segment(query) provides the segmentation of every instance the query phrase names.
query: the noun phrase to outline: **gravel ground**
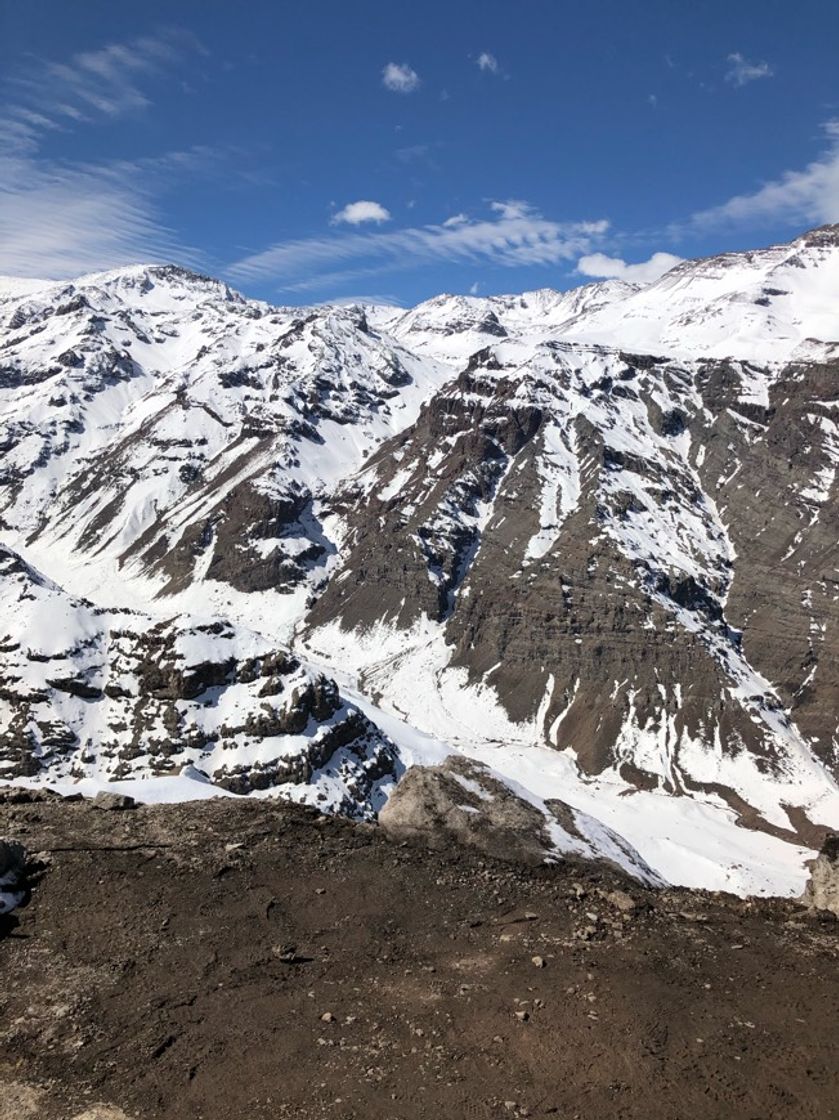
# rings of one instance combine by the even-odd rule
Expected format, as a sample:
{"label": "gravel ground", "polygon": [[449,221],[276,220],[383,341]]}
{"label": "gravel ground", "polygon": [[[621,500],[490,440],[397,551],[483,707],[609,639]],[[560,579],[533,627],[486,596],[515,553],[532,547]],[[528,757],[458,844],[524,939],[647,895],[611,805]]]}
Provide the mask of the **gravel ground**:
{"label": "gravel ground", "polygon": [[811,916],[794,902],[739,899],[684,890],[648,891],[607,867],[575,861],[535,870],[494,862],[467,850],[434,851],[390,843],[379,831],[274,802],[220,801],[115,811],[47,795],[8,791],[0,795],[0,836],[21,840],[41,864],[33,870],[31,901],[0,925],[0,1120],[445,1120],[550,1116],[565,1120],[831,1120],[839,1117],[839,922]]}

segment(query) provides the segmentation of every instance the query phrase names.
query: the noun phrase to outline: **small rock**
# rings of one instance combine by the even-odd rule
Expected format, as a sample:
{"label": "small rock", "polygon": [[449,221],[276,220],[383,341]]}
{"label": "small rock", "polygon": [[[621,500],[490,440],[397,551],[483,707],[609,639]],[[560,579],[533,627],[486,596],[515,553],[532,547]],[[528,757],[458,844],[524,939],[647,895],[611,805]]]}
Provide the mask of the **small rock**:
{"label": "small rock", "polygon": [[623,913],[631,913],[638,907],[634,898],[625,891],[616,889],[606,894],[606,901]]}
{"label": "small rock", "polygon": [[534,966],[537,968],[541,969],[546,967],[546,961],[542,956],[538,955],[534,955],[531,959]]}
{"label": "small rock", "polygon": [[331,1023],[335,1021],[335,1016],[330,1012],[328,1011],[323,1013],[320,1017],[321,1021],[327,1023]]}
{"label": "small rock", "polygon": [[302,961],[297,954],[297,947],[294,945],[276,945],[272,947],[272,953],[279,959],[281,963],[289,964],[302,963]]}
{"label": "small rock", "polygon": [[593,925],[589,925],[574,931],[574,937],[580,940],[588,941],[593,939],[597,933],[597,928]]}
{"label": "small rock", "polygon": [[133,809],[137,807],[137,803],[135,799],[127,795],[115,793],[103,790],[96,794],[93,800],[92,804],[97,808],[108,811],[123,811]]}
{"label": "small rock", "polygon": [[529,1012],[523,1010],[519,1010],[514,1013],[516,1019],[521,1022],[526,1022],[530,1019]]}

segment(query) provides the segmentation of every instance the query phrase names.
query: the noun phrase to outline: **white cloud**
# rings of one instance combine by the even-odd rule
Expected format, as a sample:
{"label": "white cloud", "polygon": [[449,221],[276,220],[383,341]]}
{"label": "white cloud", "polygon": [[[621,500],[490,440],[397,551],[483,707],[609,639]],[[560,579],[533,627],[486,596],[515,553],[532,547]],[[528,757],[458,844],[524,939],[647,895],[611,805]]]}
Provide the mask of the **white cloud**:
{"label": "white cloud", "polygon": [[817,224],[839,222],[839,118],[824,123],[823,130],[830,143],[824,153],[801,170],[787,170],[778,178],[765,184],[756,191],[735,196],[722,204],[696,213],[685,223],[674,227],[671,232],[680,233],[696,228],[705,229],[735,224],[745,225],[771,221],[797,222]]}
{"label": "white cloud", "polygon": [[493,203],[493,219],[421,226],[379,233],[361,232],[287,241],[233,263],[228,272],[242,282],[272,278],[288,290],[308,290],[366,276],[442,262],[491,264],[497,267],[552,265],[576,258],[590,250],[609,227],[606,221],[560,223],[548,219],[523,202]]}
{"label": "white cloud", "polygon": [[771,66],[766,61],[754,62],[749,62],[739,51],[728,55],[727,62],[731,65],[725,76],[725,80],[740,88],[752,81],[764,78],[772,77],[774,72]]}
{"label": "white cloud", "polygon": [[462,212],[451,216],[442,223],[444,228],[453,228],[467,223],[469,219],[465,213]]}
{"label": "white cloud", "polygon": [[5,199],[0,214],[0,273],[58,279],[117,266],[133,260],[165,260],[175,255],[174,238],[157,225],[150,200],[143,192],[134,190],[123,173],[99,168],[37,168],[25,160],[14,175],[7,162],[0,168]]}
{"label": "white cloud", "polygon": [[210,150],[196,149],[151,159],[100,164],[66,165],[31,159],[0,159],[0,191],[4,197],[0,213],[0,274],[62,279],[132,263],[178,261],[185,264],[202,265],[201,253],[182,244],[171,230],[160,224],[154,197],[176,177],[201,170],[204,175],[216,156]]}
{"label": "white cloud", "polygon": [[494,74],[499,74],[499,64],[494,55],[488,52],[482,52],[477,59],[477,64],[480,70]]}
{"label": "white cloud", "polygon": [[653,282],[670,269],[681,262],[682,258],[666,252],[656,252],[646,261],[630,264],[619,258],[610,257],[599,252],[584,256],[578,261],[577,271],[586,276],[594,278],[618,279],[630,282],[645,284]]}
{"label": "white cloud", "polygon": [[498,213],[502,219],[512,220],[525,217],[529,214],[535,213],[534,207],[522,200],[511,199],[504,201],[492,201],[490,205],[492,210]]}
{"label": "white cloud", "polygon": [[371,305],[398,308],[404,307],[403,301],[393,294],[385,294],[375,293],[373,294],[354,294],[337,297],[328,301],[333,306],[342,307],[358,305]]}
{"label": "white cloud", "polygon": [[361,200],[348,204],[331,218],[332,224],[347,224],[355,226],[369,222],[380,224],[391,219],[390,212],[378,202],[367,200]]}
{"label": "white cloud", "polygon": [[416,91],[420,84],[420,78],[414,69],[405,63],[399,64],[390,61],[384,68],[382,74],[382,81],[385,87],[391,91],[406,94]]}
{"label": "white cloud", "polygon": [[474,296],[478,294],[480,285],[479,281],[475,281],[469,288],[469,294]]}

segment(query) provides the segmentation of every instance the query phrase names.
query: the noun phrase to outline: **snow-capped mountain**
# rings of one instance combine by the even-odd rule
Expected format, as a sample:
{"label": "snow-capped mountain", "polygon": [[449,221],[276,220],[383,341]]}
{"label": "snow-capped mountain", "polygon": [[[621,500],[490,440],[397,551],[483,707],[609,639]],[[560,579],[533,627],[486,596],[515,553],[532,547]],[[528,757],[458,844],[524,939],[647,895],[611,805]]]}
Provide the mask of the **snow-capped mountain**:
{"label": "snow-capped mountain", "polygon": [[408,423],[446,373],[371,334],[360,309],[277,309],[244,300],[224,284],[171,267],[138,267],[44,288],[28,296],[0,302],[0,325],[6,342],[0,372],[3,460],[0,517],[22,540],[58,543],[72,553],[116,559],[124,569],[157,577],[167,592],[182,590],[202,577],[220,580],[247,591],[294,587],[309,572],[323,567],[332,550],[312,512],[312,498],[352,472],[382,440]]}
{"label": "snow-capped mountain", "polygon": [[[536,799],[559,798],[624,836],[663,877],[697,885],[788,891],[799,885],[802,858],[839,819],[839,515],[835,475],[839,452],[839,227],[825,227],[783,246],[680,264],[646,288],[613,280],[562,293],[548,290],[491,298],[439,296],[409,311],[380,307],[277,308],[245,299],[223,283],[170,266],[134,267],[61,284],[0,282],[0,527],[5,544],[0,592],[9,597],[0,763],[50,775],[144,776],[189,763],[231,789],[269,786],[366,815],[376,810],[399,769],[424,753],[463,752]],[[306,733],[251,734],[261,710],[261,671],[240,668],[276,658],[289,667],[283,697],[328,691],[338,707],[310,712]],[[284,763],[364,712],[364,732],[285,777]],[[181,682],[203,663],[219,669],[200,694],[157,696],[148,664]],[[60,674],[26,634],[49,635],[51,611],[64,620],[54,633]],[[106,694],[110,679],[128,680],[126,697]],[[87,681],[96,698],[55,684]]]}

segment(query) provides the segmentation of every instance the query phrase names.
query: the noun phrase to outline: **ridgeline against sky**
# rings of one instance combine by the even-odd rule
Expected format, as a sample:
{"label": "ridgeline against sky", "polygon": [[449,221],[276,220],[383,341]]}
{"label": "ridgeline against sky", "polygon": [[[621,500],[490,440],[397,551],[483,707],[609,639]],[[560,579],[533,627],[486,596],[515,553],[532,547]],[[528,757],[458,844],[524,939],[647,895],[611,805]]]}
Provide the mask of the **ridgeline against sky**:
{"label": "ridgeline against sky", "polygon": [[290,304],[371,296],[408,305],[439,291],[486,294],[543,287],[570,288],[592,277],[650,281],[680,259],[785,239],[801,228],[839,219],[839,93],[835,47],[839,37],[839,7],[823,3],[648,4],[468,1],[454,5],[317,2],[282,6],[261,0],[241,7],[153,1],[140,5],[35,3],[0,5],[0,273],[57,278],[144,261],[176,261],[226,278],[248,294]]}

